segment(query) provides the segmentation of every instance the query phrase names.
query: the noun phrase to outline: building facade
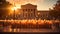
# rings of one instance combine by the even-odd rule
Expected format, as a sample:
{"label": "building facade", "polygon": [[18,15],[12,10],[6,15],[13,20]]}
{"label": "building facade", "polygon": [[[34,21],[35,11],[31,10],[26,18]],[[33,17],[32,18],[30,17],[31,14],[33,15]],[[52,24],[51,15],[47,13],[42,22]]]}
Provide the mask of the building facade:
{"label": "building facade", "polygon": [[25,5],[21,5],[21,9],[20,10],[21,14],[20,15],[21,17],[19,18],[24,19],[47,19],[47,18],[49,15],[49,11],[38,11],[37,9],[37,5],[27,4]]}
{"label": "building facade", "polygon": [[38,11],[37,15],[38,13],[38,19],[48,19],[49,17],[49,11],[45,10],[47,11],[42,10],[44,11]]}
{"label": "building facade", "polygon": [[25,4],[27,5],[21,5],[22,17],[24,19],[35,19],[35,18],[37,14],[37,6],[35,5],[29,4]]}

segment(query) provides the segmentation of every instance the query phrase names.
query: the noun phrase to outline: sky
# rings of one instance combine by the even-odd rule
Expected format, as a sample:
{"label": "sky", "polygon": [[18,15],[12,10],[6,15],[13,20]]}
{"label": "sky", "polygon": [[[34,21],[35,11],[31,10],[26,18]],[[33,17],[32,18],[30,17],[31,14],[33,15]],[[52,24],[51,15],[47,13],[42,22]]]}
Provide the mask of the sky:
{"label": "sky", "polygon": [[49,10],[50,7],[52,9],[56,3],[58,1],[56,0],[6,0],[9,2],[13,4],[15,3],[15,5],[19,8],[21,8],[21,5],[24,5],[30,3],[34,5],[37,5],[37,9],[40,10]]}

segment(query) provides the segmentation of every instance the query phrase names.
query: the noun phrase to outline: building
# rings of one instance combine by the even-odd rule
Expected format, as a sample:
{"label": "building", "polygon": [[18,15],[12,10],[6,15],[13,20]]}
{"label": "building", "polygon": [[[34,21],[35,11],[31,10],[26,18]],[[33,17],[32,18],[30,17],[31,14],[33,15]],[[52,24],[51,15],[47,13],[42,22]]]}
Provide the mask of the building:
{"label": "building", "polygon": [[21,9],[20,10],[21,14],[20,15],[20,19],[47,19],[49,16],[49,11],[48,10],[44,11],[45,10],[41,11],[38,11],[37,9],[37,5],[33,5],[29,3],[30,4],[22,5],[21,4]]}
{"label": "building", "polygon": [[25,5],[21,5],[22,17],[24,19],[35,19],[35,18],[37,14],[37,5],[27,4]]}
{"label": "building", "polygon": [[38,19],[48,19],[49,17],[49,11],[47,10],[43,11],[45,10],[41,11],[39,11],[37,12],[38,16]]}

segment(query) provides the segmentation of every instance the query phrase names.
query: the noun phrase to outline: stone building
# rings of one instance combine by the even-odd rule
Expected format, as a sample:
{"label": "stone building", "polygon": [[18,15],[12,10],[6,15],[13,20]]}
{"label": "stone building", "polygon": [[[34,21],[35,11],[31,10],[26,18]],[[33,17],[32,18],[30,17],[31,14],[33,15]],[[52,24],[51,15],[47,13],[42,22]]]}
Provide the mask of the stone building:
{"label": "stone building", "polygon": [[45,10],[41,11],[39,11],[37,12],[38,16],[38,19],[48,19],[49,17],[49,11],[47,10],[43,11]]}
{"label": "stone building", "polygon": [[25,5],[21,5],[20,13],[21,11],[20,18],[23,19],[47,19],[49,15],[49,11],[48,10],[44,11],[45,10],[41,11],[38,11],[37,9],[37,5],[27,4]]}
{"label": "stone building", "polygon": [[27,4],[25,5],[21,5],[22,17],[24,19],[35,19],[35,18],[37,14],[37,5]]}

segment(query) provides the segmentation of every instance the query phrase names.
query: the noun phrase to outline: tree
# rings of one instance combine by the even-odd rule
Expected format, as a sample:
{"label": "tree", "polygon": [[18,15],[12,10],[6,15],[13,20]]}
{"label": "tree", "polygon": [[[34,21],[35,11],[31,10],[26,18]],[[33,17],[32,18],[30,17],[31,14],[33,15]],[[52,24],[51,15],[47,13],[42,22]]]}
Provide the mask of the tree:
{"label": "tree", "polygon": [[0,18],[3,16],[5,16],[9,14],[9,9],[8,8],[13,5],[11,4],[5,0],[0,0]]}
{"label": "tree", "polygon": [[50,10],[50,15],[51,17],[56,19],[60,19],[60,0],[58,0],[56,4],[55,3],[55,7],[53,7],[53,10]]}
{"label": "tree", "polygon": [[60,0],[58,0],[55,6],[56,7],[53,7],[54,10],[59,11],[60,11]]}

